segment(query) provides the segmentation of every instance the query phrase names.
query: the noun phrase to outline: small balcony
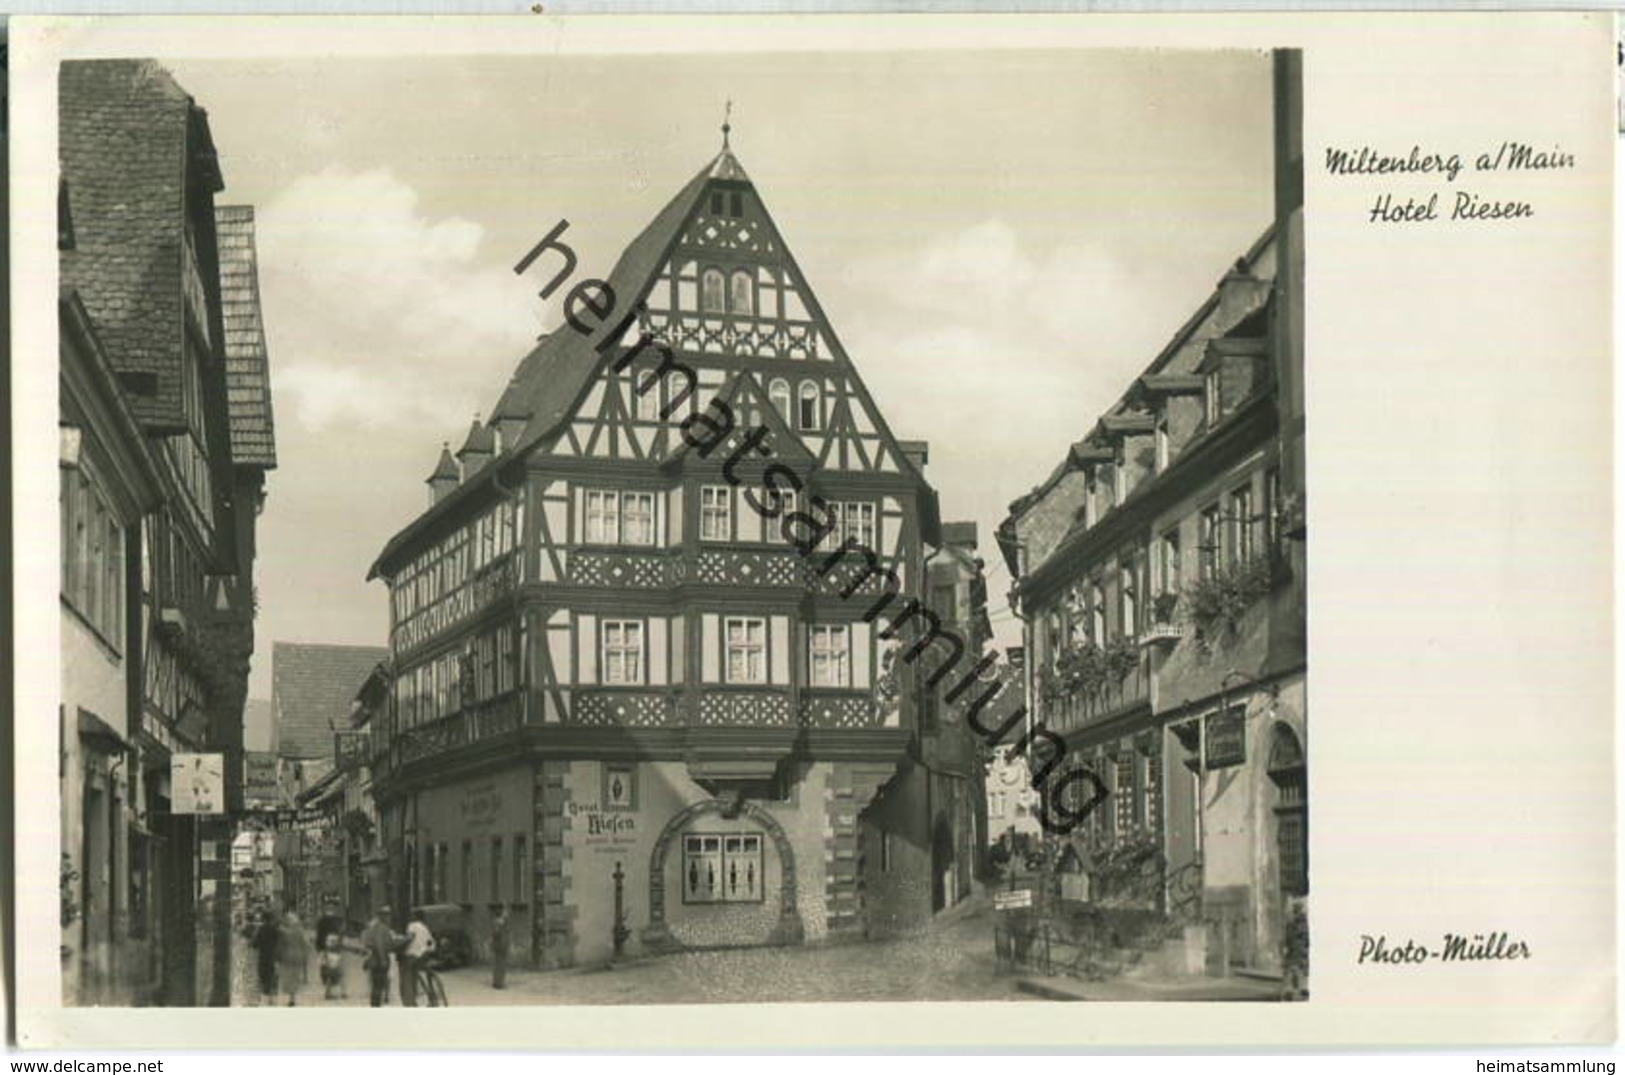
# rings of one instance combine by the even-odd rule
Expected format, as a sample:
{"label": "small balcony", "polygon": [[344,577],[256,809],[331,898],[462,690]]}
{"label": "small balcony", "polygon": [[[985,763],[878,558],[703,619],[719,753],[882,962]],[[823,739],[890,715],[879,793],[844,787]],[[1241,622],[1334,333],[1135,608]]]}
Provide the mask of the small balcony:
{"label": "small balcony", "polygon": [[1120,713],[1145,703],[1149,697],[1149,678],[1138,640],[1123,638],[1101,647],[1088,642],[1065,651],[1054,665],[1041,671],[1038,684],[1042,702],[1041,713],[1047,726],[1056,731],[1075,729]]}

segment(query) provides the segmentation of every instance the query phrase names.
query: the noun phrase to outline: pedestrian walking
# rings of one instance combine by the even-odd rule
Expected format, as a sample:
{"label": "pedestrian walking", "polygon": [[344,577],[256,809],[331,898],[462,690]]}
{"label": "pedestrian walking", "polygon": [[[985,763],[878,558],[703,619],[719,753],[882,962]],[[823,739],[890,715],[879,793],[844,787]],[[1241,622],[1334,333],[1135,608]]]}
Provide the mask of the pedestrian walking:
{"label": "pedestrian walking", "polygon": [[509,935],[509,924],[506,908],[499,903],[493,907],[491,942],[492,962],[492,984],[494,989],[500,990],[505,989],[505,981],[510,940]]}
{"label": "pedestrian walking", "polygon": [[308,969],[311,952],[310,945],[296,912],[290,910],[286,913],[280,933],[277,951],[277,969],[282,991],[287,997],[287,1006],[296,1006],[297,998],[308,980]]}
{"label": "pedestrian walking", "polygon": [[423,918],[421,909],[412,909],[406,935],[406,942],[399,955],[400,989],[403,1006],[416,1007],[417,972],[422,960],[434,950],[435,941]]}
{"label": "pedestrian walking", "polygon": [[364,969],[368,972],[372,1007],[388,1006],[391,953],[396,949],[396,935],[387,922],[391,912],[389,907],[385,906],[375,911],[362,936],[362,945],[365,952]]}
{"label": "pedestrian walking", "polygon": [[338,933],[342,937],[344,924],[336,899],[330,896],[323,900],[323,912],[316,922],[315,931],[315,946],[318,952],[326,951],[329,934]]}
{"label": "pedestrian walking", "polygon": [[258,979],[262,1004],[276,1004],[278,988],[278,952],[280,941],[280,930],[273,912],[268,908],[260,912],[258,924],[252,935],[251,943],[256,952]]}

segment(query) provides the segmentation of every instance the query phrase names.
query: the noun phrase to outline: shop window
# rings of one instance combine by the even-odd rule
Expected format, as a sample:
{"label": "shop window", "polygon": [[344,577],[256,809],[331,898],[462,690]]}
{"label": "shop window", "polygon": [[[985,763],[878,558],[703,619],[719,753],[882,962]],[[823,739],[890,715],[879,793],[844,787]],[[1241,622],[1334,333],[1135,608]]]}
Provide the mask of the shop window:
{"label": "shop window", "polygon": [[726,620],[726,634],[727,682],[731,684],[762,684],[767,682],[766,655],[766,621],[762,618],[733,617]]}
{"label": "shop window", "polygon": [[691,834],[684,837],[682,870],[684,903],[758,902],[762,901],[762,838],[760,834]]}
{"label": "shop window", "polygon": [[500,835],[490,839],[489,875],[488,879],[490,898],[491,903],[501,903],[503,898],[503,890],[501,874],[503,858],[503,839]]}

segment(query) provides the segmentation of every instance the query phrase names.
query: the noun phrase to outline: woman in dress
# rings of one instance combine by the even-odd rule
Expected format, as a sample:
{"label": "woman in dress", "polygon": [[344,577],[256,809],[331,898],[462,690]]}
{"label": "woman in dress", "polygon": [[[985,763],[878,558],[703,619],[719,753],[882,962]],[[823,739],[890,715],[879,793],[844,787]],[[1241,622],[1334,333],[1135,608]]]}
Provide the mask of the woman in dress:
{"label": "woman in dress", "polygon": [[310,942],[306,937],[296,913],[290,910],[286,915],[280,933],[277,954],[278,972],[282,990],[287,996],[287,1006],[295,1006],[298,995],[306,983],[311,952]]}

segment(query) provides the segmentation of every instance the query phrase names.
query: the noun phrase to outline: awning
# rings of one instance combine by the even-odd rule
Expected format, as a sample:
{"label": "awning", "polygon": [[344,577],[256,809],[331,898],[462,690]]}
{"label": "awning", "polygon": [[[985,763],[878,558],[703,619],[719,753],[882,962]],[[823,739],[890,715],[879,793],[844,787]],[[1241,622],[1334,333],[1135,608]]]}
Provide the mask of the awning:
{"label": "awning", "polygon": [[128,752],[133,748],[123,735],[96,715],[83,709],[78,709],[77,730],[80,738],[95,745],[104,752]]}

